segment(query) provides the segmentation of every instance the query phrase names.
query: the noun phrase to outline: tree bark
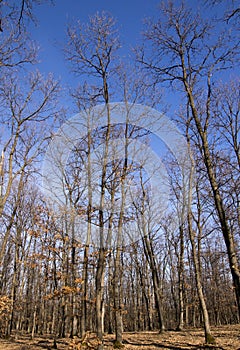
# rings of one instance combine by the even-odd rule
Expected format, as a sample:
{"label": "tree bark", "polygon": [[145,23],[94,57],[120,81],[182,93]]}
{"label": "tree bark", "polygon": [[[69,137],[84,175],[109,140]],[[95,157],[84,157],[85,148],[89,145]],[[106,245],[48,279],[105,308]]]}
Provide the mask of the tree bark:
{"label": "tree bark", "polygon": [[194,163],[191,155],[192,168],[191,168],[189,182],[188,205],[187,219],[188,223],[188,229],[192,250],[192,254],[195,272],[195,276],[198,295],[202,313],[203,315],[204,326],[205,336],[205,342],[208,344],[214,344],[215,340],[211,333],[211,331],[208,312],[203,292],[202,283],[201,270],[196,247],[195,242],[195,233],[193,229],[192,220],[192,210],[191,212],[192,199],[193,174]]}

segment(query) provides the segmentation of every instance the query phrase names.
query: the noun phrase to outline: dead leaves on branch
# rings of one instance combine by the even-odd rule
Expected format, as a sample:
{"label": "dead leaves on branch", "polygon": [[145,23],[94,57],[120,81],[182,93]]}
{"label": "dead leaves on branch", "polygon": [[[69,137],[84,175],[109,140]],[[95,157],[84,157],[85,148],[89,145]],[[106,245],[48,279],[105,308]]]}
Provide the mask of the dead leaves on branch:
{"label": "dead leaves on branch", "polygon": [[4,295],[0,296],[0,333],[6,326],[6,324],[8,320],[9,315],[11,311],[12,302],[10,298],[8,296]]}
{"label": "dead leaves on branch", "polygon": [[79,287],[65,286],[64,286],[59,289],[56,289],[53,291],[54,292],[49,294],[44,297],[45,300],[50,300],[55,298],[59,298],[65,295],[65,296],[72,295],[80,293],[81,289]]}
{"label": "dead leaves on branch", "polygon": [[0,296],[0,320],[6,315],[10,312],[11,308],[11,300],[8,296],[4,295],[2,296]]}

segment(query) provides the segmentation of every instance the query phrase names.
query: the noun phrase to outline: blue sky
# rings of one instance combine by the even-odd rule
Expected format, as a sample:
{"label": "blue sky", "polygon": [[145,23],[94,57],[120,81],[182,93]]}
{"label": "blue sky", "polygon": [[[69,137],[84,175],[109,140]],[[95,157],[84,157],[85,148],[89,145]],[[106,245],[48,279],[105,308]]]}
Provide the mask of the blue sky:
{"label": "blue sky", "polygon": [[[123,46],[122,53],[127,55],[131,48],[141,41],[141,32],[143,29],[143,20],[147,17],[157,17],[159,0],[124,0],[120,1],[108,0],[55,0],[55,6],[48,3],[38,6],[35,10],[35,14],[38,21],[38,26],[31,29],[31,33],[33,37],[40,45],[40,57],[41,63],[38,67],[42,73],[54,73],[56,78],[61,78],[63,85],[74,85],[75,80],[69,71],[67,64],[64,60],[63,53],[61,49],[66,43],[66,33],[67,23],[74,23],[78,20],[84,23],[88,22],[89,16],[93,15],[98,11],[108,11],[117,20],[117,24],[119,29],[121,42]],[[181,102],[179,94],[173,94],[168,90],[165,98],[172,108],[167,115],[171,118],[175,113],[175,109],[177,110]],[[205,0],[186,0],[194,9],[201,8],[202,12],[208,14],[209,9],[201,7]],[[154,139],[152,143],[153,150],[159,155],[160,152],[159,142]],[[71,103],[66,95],[67,103]],[[73,116],[70,111],[69,117]],[[66,104],[65,107],[70,107]],[[160,111],[162,110],[160,105]]]}
{"label": "blue sky", "polygon": [[[34,12],[38,22],[37,26],[31,26],[31,36],[38,42],[40,46],[39,58],[41,62],[38,67],[41,72],[46,74],[50,72],[54,74],[55,78],[60,79],[64,86],[73,86],[77,81],[70,72],[69,67],[64,59],[62,49],[66,43],[66,29],[68,23],[74,23],[78,20],[84,23],[88,22],[90,16],[94,15],[98,11],[107,11],[116,19],[119,30],[121,42],[123,46],[121,53],[127,55],[134,46],[141,41],[141,33],[144,27],[143,24],[144,18],[157,18],[160,0],[124,0],[120,1],[108,0],[53,0],[54,4],[52,6],[50,1],[35,7]],[[204,0],[185,0],[189,3],[193,9],[202,10],[203,15],[207,15],[212,11],[211,7],[204,6]],[[214,10],[218,9],[222,15],[228,4],[224,1],[218,5],[214,6]],[[170,96],[171,92],[169,90],[167,94],[169,100],[168,104],[176,104],[175,97],[173,102]],[[180,0],[173,1],[179,4]]]}
{"label": "blue sky", "polygon": [[40,45],[40,57],[41,63],[38,68],[44,73],[53,72],[57,77],[61,77],[63,83],[69,83],[69,73],[60,48],[66,41],[65,33],[67,23],[79,20],[83,22],[87,22],[90,16],[98,12],[105,11],[110,12],[117,21],[118,29],[119,27],[121,41],[124,47],[124,51],[127,55],[129,49],[140,41],[144,18],[154,16],[158,8],[159,0],[124,0],[120,1],[106,0],[90,0],[86,1],[78,0],[55,0],[55,4],[51,5],[47,3],[36,7],[35,12],[38,22],[37,27],[31,28],[31,33],[33,37]]}

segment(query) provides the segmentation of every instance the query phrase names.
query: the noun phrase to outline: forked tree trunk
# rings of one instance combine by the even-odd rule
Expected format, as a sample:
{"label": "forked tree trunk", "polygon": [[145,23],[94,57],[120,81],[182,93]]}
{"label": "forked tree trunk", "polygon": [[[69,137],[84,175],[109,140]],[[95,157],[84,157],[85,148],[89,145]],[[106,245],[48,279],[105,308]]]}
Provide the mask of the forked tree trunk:
{"label": "forked tree trunk", "polygon": [[148,260],[151,271],[153,284],[155,301],[155,304],[158,316],[159,322],[159,332],[161,333],[165,331],[165,326],[163,317],[162,302],[161,298],[160,281],[157,269],[157,266],[153,250],[148,235],[146,228],[145,218],[143,218],[143,235],[144,251],[146,255],[147,260]]}

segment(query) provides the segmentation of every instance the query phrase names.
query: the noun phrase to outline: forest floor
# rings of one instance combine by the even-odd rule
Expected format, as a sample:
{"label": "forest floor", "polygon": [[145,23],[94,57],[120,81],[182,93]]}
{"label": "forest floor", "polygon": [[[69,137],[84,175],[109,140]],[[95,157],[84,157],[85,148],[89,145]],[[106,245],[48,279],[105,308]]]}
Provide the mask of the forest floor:
{"label": "forest floor", "polygon": [[[129,350],[136,350],[140,349],[145,350],[157,350],[161,349],[166,350],[201,350],[205,349],[212,350],[240,350],[240,325],[233,325],[229,326],[225,326],[212,328],[212,332],[216,340],[216,345],[204,345],[204,335],[202,329],[189,329],[181,332],[173,331],[168,331],[162,334],[154,332],[124,333],[124,349]],[[67,338],[57,339],[55,345],[53,338],[47,336],[43,337],[37,337],[31,341],[29,337],[21,335],[16,338],[5,339],[0,339],[0,350],[31,350],[52,349],[56,348],[60,350],[79,350],[96,349],[97,343],[96,337],[92,334],[88,334],[84,341],[84,345],[78,338],[72,339]],[[104,349],[114,349],[113,342],[115,337],[111,335],[106,335],[104,339]]]}

